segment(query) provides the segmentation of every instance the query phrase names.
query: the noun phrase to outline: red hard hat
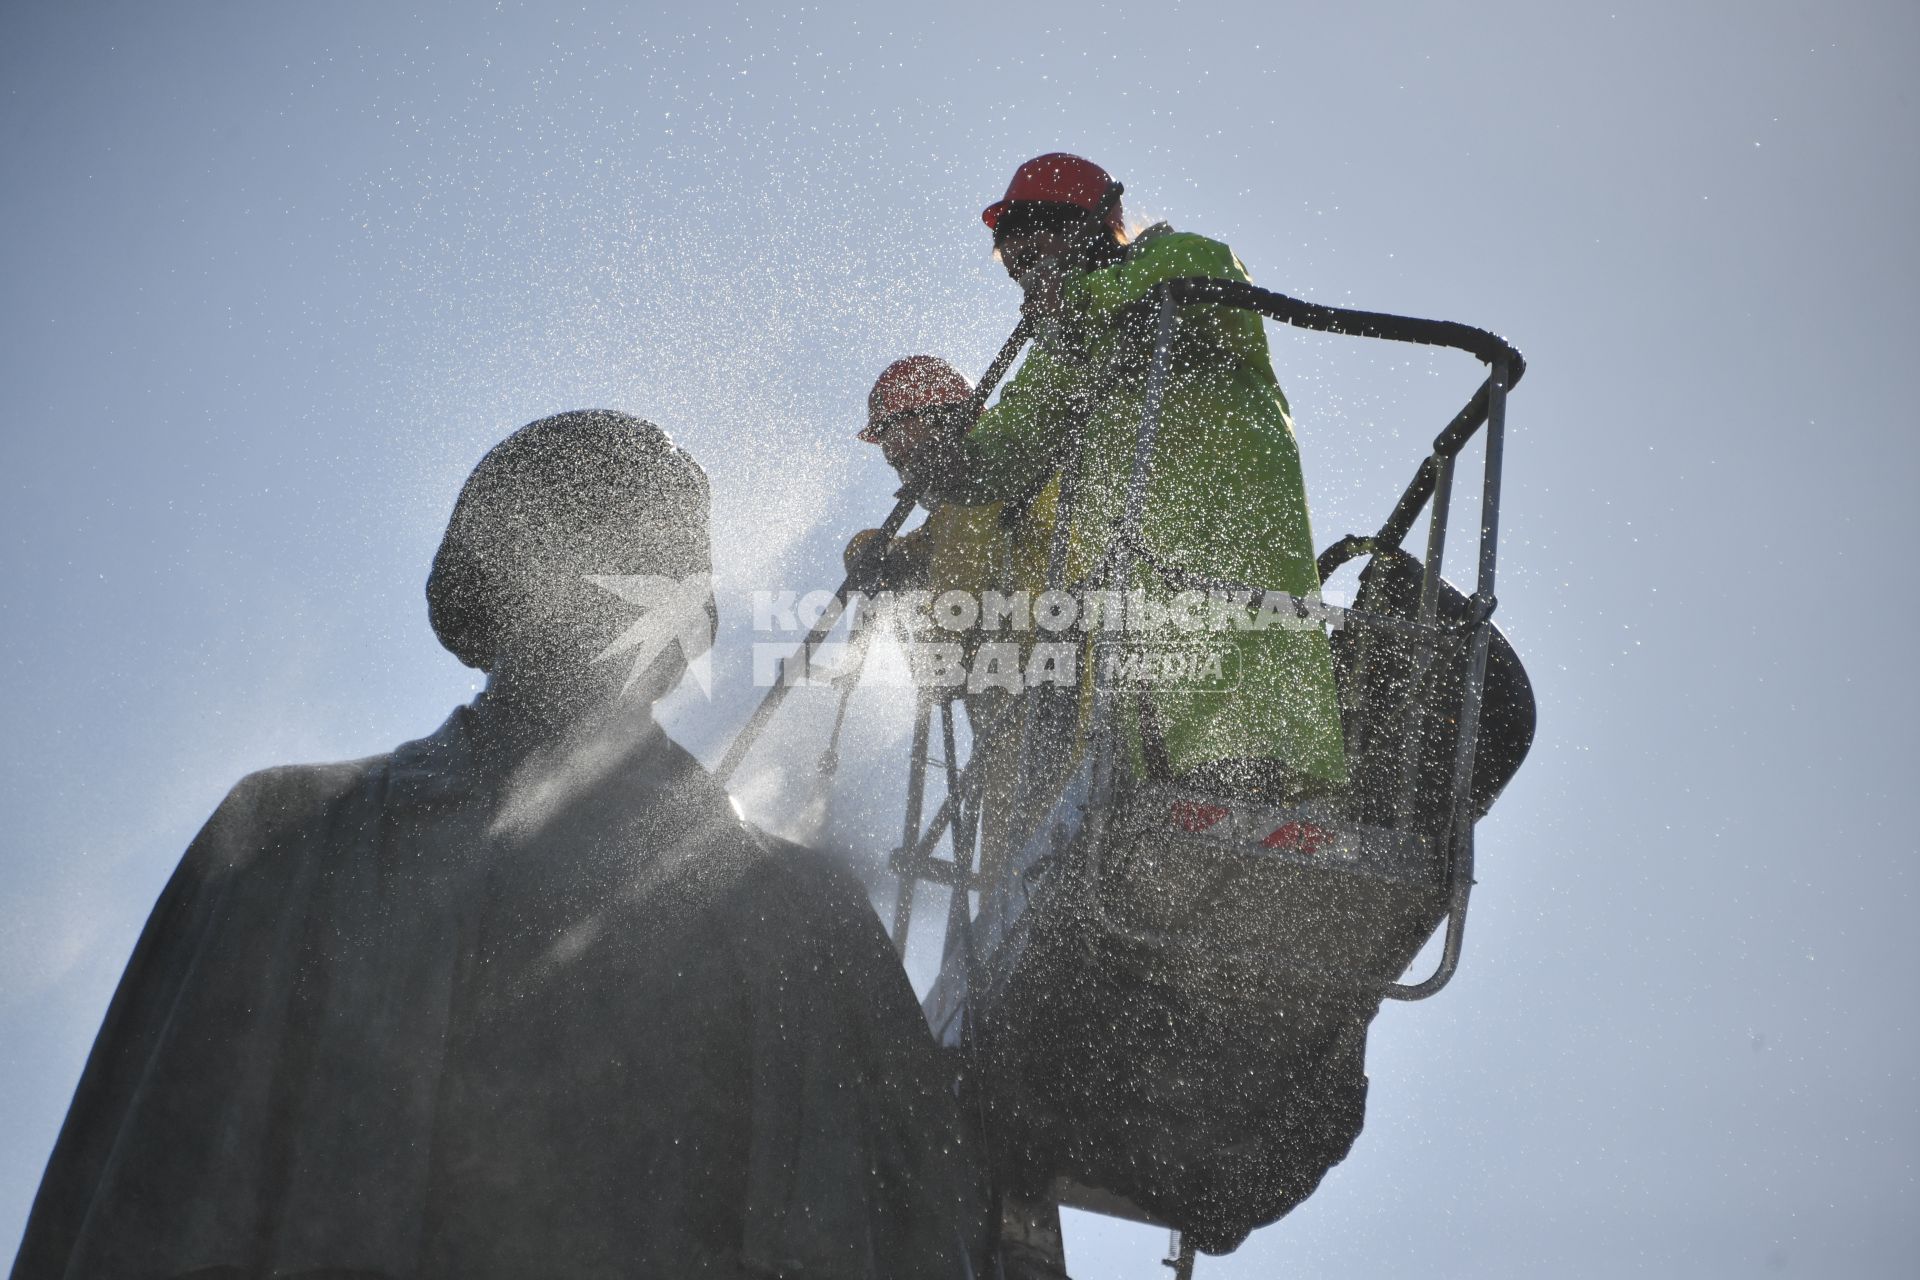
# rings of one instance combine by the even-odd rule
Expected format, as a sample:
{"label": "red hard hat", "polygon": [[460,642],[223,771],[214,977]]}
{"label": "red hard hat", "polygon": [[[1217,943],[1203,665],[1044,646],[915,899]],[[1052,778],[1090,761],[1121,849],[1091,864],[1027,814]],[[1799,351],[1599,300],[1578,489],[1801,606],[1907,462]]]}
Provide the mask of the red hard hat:
{"label": "red hard hat", "polygon": [[1002,199],[984,210],[981,217],[989,229],[996,229],[1001,217],[1013,204],[1026,202],[1067,204],[1092,212],[1099,212],[1105,203],[1105,224],[1118,230],[1123,224],[1116,182],[1103,168],[1084,158],[1066,153],[1049,153],[1029,160],[1018,167]]}
{"label": "red hard hat", "polygon": [[868,424],[858,435],[861,440],[875,444],[884,430],[905,415],[929,408],[966,403],[973,394],[972,385],[962,373],[947,361],[930,355],[915,355],[895,361],[884,370],[874,384],[868,400]]}

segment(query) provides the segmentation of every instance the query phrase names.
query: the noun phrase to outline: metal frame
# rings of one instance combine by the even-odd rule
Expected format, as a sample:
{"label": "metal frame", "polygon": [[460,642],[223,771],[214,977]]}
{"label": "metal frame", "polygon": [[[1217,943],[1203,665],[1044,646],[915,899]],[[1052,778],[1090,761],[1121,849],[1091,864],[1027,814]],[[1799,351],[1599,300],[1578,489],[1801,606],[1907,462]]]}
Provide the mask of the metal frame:
{"label": "metal frame", "polygon": [[[1484,424],[1487,428],[1476,587],[1469,601],[1469,666],[1447,811],[1439,833],[1445,841],[1446,927],[1442,955],[1433,974],[1415,983],[1386,983],[1379,994],[1398,1000],[1422,1000],[1440,991],[1458,970],[1473,879],[1472,812],[1468,802],[1493,613],[1506,396],[1525,371],[1524,356],[1510,344],[1487,331],[1466,325],[1321,306],[1233,281],[1186,277],[1157,285],[1145,302],[1154,312],[1153,354],[1128,488],[1111,555],[1104,566],[1110,584],[1126,584],[1138,558],[1169,580],[1174,573],[1142,553],[1140,534],[1180,308],[1190,305],[1216,305],[1248,310],[1281,323],[1330,333],[1453,348],[1472,354],[1490,366],[1486,380],[1440,434],[1380,530],[1370,538],[1343,540],[1321,555],[1322,566],[1341,563],[1356,551],[1398,547],[1432,499],[1421,598],[1415,622],[1293,598],[1300,611],[1353,626],[1411,631],[1422,638],[1419,691],[1439,637],[1449,628],[1437,618],[1438,585],[1450,521],[1455,459]],[[974,887],[970,846],[950,864],[930,854],[973,790],[973,761],[964,770],[949,773],[950,797],[924,832],[907,832],[891,863],[902,879],[901,901],[907,905],[917,878],[951,885],[956,896],[952,923],[971,928],[960,894]],[[1093,822],[1104,823],[1111,815],[1119,749],[1114,712],[1118,693],[1097,683],[1088,751],[1094,755]],[[895,944],[904,954],[910,906],[896,910]],[[1400,811],[1411,811],[1413,768],[1402,767]],[[1049,586],[1060,587],[1065,557],[1050,555]],[[1259,589],[1181,576],[1183,581],[1233,592]],[[915,778],[924,771],[925,745],[917,734]],[[1410,726],[1420,709],[1417,692],[1406,707]],[[1103,631],[1096,646],[1113,643]],[[1070,516],[1062,502],[1061,529]]]}

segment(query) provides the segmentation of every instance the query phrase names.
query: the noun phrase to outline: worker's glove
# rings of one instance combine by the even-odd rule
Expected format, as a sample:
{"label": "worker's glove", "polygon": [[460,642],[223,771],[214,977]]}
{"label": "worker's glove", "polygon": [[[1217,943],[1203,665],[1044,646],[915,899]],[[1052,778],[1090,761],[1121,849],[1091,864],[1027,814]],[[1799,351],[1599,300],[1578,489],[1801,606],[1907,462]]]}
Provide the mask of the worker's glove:
{"label": "worker's glove", "polygon": [[868,529],[855,533],[843,552],[843,560],[850,585],[857,590],[868,592],[899,589],[910,572],[906,556],[881,529]]}

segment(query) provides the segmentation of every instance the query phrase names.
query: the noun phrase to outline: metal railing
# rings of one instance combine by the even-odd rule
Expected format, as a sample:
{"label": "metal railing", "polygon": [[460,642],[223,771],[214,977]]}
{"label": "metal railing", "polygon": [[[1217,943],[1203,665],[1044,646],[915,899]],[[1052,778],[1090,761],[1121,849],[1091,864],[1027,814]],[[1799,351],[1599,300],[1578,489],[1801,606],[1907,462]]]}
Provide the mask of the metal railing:
{"label": "metal railing", "polygon": [[[1318,563],[1323,577],[1355,555],[1399,547],[1423,509],[1431,505],[1419,605],[1413,621],[1294,598],[1297,607],[1343,626],[1401,631],[1418,637],[1414,692],[1402,709],[1406,717],[1396,810],[1409,821],[1416,802],[1416,727],[1438,639],[1449,626],[1438,618],[1440,572],[1449,529],[1455,460],[1482,427],[1487,427],[1476,582],[1466,620],[1468,657],[1457,742],[1442,825],[1447,928],[1441,958],[1433,974],[1418,983],[1388,983],[1379,993],[1393,999],[1420,1000],[1440,991],[1458,968],[1473,877],[1471,785],[1494,608],[1506,397],[1526,369],[1520,351],[1490,332],[1462,324],[1322,306],[1235,281],[1183,277],[1157,285],[1142,305],[1151,310],[1153,340],[1142,415],[1122,510],[1102,570],[1111,584],[1128,584],[1138,560],[1171,584],[1278,595],[1257,584],[1222,583],[1153,560],[1140,538],[1181,309],[1199,304],[1245,310],[1284,324],[1341,335],[1445,347],[1468,352],[1489,366],[1488,377],[1441,432],[1380,529],[1370,537],[1346,537],[1323,552]],[[958,770],[953,760],[950,701],[941,706],[947,798],[923,828],[918,817],[932,703],[922,701],[921,726],[915,736],[907,829],[891,863],[902,880],[894,940],[904,950],[914,881],[947,884],[955,895],[949,926],[967,929],[966,893],[984,887],[973,869],[980,786],[976,759]],[[1096,794],[1112,795],[1121,754],[1113,707],[1119,692],[1096,681],[1088,750],[1096,753]],[[1060,587],[1072,495],[1062,493],[1049,568],[1049,587]],[[943,836],[951,834],[952,861],[932,856]],[[1029,689],[1025,720],[1031,724],[1041,690]],[[1024,793],[1015,802],[1019,812],[1032,811],[1034,796]],[[1069,477],[1076,469],[1077,449],[1062,469]],[[1022,759],[1032,751],[1030,735],[1022,733]]]}

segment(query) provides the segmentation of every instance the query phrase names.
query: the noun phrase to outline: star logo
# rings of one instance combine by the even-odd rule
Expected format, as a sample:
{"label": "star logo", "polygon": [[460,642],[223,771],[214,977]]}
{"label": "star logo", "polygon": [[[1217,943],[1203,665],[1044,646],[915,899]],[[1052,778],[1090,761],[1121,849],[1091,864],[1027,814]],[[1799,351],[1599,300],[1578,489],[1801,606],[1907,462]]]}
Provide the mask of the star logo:
{"label": "star logo", "polygon": [[626,692],[671,644],[678,644],[703,695],[711,697],[711,624],[708,608],[713,595],[711,575],[695,574],[678,580],[660,575],[585,575],[588,582],[641,609],[641,616],[593,659],[595,663],[632,651],[632,664],[622,692]]}

